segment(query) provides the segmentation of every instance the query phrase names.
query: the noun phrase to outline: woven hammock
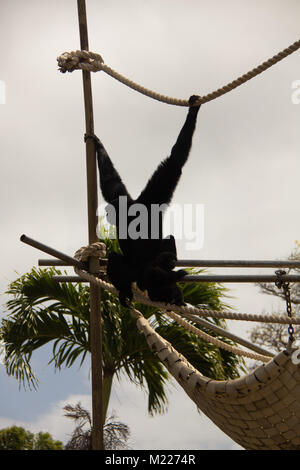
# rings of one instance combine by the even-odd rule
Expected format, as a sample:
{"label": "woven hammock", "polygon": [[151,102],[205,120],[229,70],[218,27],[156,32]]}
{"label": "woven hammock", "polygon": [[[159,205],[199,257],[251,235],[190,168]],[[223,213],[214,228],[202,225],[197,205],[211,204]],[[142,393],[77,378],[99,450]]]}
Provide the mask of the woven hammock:
{"label": "woven hammock", "polygon": [[191,365],[184,356],[179,353],[149,325],[148,321],[138,311],[134,310],[138,328],[145,335],[148,345],[157,355],[171,374],[203,413],[209,418],[225,433],[246,450],[300,450],[300,368],[291,361],[292,350],[284,350],[269,361],[244,377],[235,380],[219,381],[213,380],[204,376]]}
{"label": "woven hammock", "polygon": [[[296,348],[290,347],[271,358],[260,356],[266,362],[252,372],[239,379],[223,381],[217,381],[204,376],[188,362],[188,360],[154,330],[142,313],[131,306],[130,310],[131,314],[136,321],[137,327],[144,335],[151,350],[155,352],[164,365],[201,411],[209,418],[226,434],[242,447],[248,450],[300,450],[300,367],[292,362],[292,354]],[[104,256],[106,248],[99,242],[78,250],[75,254],[76,259],[83,260],[86,253],[89,257],[97,252],[99,257]],[[116,289],[105,281],[75,267],[75,272],[89,281],[113,293],[117,293]]]}

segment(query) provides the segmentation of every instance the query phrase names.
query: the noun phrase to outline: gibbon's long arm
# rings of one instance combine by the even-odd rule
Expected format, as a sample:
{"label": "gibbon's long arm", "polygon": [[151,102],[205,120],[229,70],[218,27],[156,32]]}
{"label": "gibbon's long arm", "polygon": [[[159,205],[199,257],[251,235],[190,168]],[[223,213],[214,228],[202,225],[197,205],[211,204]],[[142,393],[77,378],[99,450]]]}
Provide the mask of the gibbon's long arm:
{"label": "gibbon's long arm", "polygon": [[100,185],[102,193],[104,198],[108,203],[112,203],[117,200],[121,196],[127,196],[129,201],[133,200],[132,199],[123,183],[119,174],[115,168],[103,145],[99,139],[95,136],[93,136],[96,146],[98,164],[100,179]]}
{"label": "gibbon's long arm", "polygon": [[[147,206],[151,204],[166,204],[170,203],[172,196],[180,178],[182,170],[182,168],[186,162],[192,145],[192,139],[196,124],[197,116],[200,106],[190,106],[186,120],[180,132],[176,142],[172,149],[170,156],[161,162],[143,190],[137,200],[137,202],[144,204]],[[193,96],[189,99],[191,103],[199,97]]]}

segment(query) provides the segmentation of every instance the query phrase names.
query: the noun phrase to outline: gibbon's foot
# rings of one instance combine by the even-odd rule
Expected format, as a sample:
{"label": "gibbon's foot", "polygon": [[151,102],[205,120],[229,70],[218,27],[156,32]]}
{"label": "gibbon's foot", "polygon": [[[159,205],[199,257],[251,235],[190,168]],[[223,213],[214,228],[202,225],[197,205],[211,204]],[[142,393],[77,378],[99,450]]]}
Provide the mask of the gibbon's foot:
{"label": "gibbon's foot", "polygon": [[98,146],[102,147],[102,144],[99,138],[94,134],[88,135],[89,134],[84,134],[84,142],[87,142],[88,138],[89,139],[93,140],[97,148]]}
{"label": "gibbon's foot", "polygon": [[176,273],[176,280],[179,281],[185,277],[187,274],[188,276],[188,272],[182,269],[173,272]]}
{"label": "gibbon's foot", "polygon": [[149,298],[153,301],[162,302],[168,304],[173,304],[179,306],[184,306],[186,305],[184,301],[182,292],[175,284],[170,284],[165,286],[161,286],[161,288],[152,289],[148,291]]}

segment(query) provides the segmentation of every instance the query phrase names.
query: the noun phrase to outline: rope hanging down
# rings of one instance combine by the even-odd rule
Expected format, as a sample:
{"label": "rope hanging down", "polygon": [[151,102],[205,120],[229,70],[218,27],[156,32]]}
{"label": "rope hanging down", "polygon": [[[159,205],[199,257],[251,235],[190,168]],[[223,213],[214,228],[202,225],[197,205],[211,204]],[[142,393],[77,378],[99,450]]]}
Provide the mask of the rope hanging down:
{"label": "rope hanging down", "polygon": [[[178,106],[189,106],[189,102],[186,100],[168,97],[150,90],[134,82],[123,76],[105,64],[102,58],[99,54],[88,51],[78,51],[66,52],[57,58],[59,69],[62,73],[69,72],[79,69],[91,72],[103,71],[117,80],[129,87],[143,94],[159,101]],[[219,89],[200,98],[199,102],[203,104],[223,95],[234,89],[258,75],[280,61],[300,48],[300,39],[287,48],[272,57],[255,68]],[[200,104],[195,102],[195,105]]]}

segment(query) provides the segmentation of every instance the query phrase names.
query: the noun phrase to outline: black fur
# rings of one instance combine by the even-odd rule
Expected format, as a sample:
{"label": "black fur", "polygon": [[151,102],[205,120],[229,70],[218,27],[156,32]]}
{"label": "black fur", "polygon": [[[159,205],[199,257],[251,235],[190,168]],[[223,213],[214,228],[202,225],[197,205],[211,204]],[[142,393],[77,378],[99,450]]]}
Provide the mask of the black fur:
{"label": "black fur", "polygon": [[[120,302],[124,305],[133,298],[131,286],[132,282],[137,282],[138,287],[143,290],[147,290],[151,300],[184,305],[182,293],[176,284],[187,273],[183,270],[173,271],[177,258],[176,247],[174,237],[162,238],[162,212],[159,218],[159,231],[157,239],[151,238],[151,228],[153,224],[151,217],[151,204],[169,204],[181,175],[182,168],[187,160],[191,147],[193,134],[195,129],[197,116],[200,106],[193,106],[198,97],[193,95],[190,99],[190,106],[187,117],[169,157],[162,161],[137,199],[133,201],[101,142],[97,137],[93,136],[96,146],[100,178],[100,185],[104,199],[116,209],[116,222],[118,239],[123,254],[111,253],[108,258],[108,275],[111,281],[119,291]],[[128,222],[126,227],[120,227],[119,218],[119,211],[128,210],[136,203],[143,204],[148,210],[148,238],[131,239],[127,233],[127,238],[122,238],[121,232],[129,226],[136,216],[127,216]],[[125,208],[119,204],[119,196],[127,196]]]}

